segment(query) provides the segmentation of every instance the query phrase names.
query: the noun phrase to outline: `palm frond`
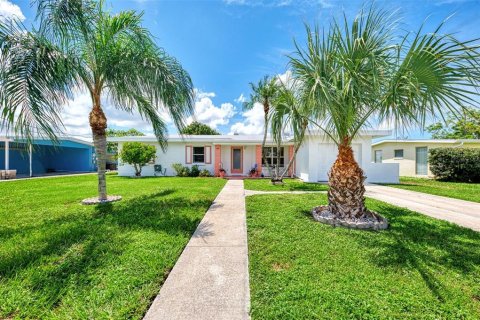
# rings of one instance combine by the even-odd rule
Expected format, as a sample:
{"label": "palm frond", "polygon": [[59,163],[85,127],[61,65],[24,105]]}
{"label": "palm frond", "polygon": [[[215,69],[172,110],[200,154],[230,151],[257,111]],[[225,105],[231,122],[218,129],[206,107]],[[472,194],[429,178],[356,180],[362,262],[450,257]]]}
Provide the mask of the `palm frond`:
{"label": "palm frond", "polygon": [[25,136],[29,142],[36,135],[45,135],[54,140],[57,132],[63,128],[60,116],[61,107],[72,95],[72,88],[77,85],[74,61],[67,56],[58,48],[40,34],[26,31],[20,24],[10,23],[0,23],[0,103],[2,126],[8,130],[12,129],[17,134]]}
{"label": "palm frond", "polygon": [[362,9],[350,24],[345,15],[342,23],[334,20],[327,31],[320,31],[317,26],[313,29],[306,25],[307,41],[306,47],[301,47],[295,42],[296,50],[289,58],[289,64],[294,78],[298,81],[303,101],[312,107],[311,120],[335,137],[336,141],[351,141],[362,129],[369,126],[372,118],[377,118],[378,122],[392,119],[398,125],[423,127],[427,118],[433,116],[443,116],[444,112],[457,111],[463,105],[477,105],[480,65],[478,40],[460,41],[450,34],[441,34],[443,23],[431,33],[424,33],[422,28],[415,34],[407,34],[397,42],[397,20],[392,13],[376,9],[373,5],[366,9]]}
{"label": "palm frond", "polygon": [[[117,107],[130,111],[138,110],[154,124],[154,129],[161,145],[165,146],[166,135],[160,131],[167,128],[160,123],[158,115],[163,110],[170,115],[179,130],[185,127],[185,121],[187,117],[193,114],[193,106],[194,96],[193,85],[189,75],[182,67],[180,63],[155,44],[149,32],[140,26],[141,16],[132,12],[123,12],[122,14],[102,20],[103,39],[102,56],[97,55],[97,64],[102,75],[102,81]],[[159,124],[155,130],[155,123]]]}

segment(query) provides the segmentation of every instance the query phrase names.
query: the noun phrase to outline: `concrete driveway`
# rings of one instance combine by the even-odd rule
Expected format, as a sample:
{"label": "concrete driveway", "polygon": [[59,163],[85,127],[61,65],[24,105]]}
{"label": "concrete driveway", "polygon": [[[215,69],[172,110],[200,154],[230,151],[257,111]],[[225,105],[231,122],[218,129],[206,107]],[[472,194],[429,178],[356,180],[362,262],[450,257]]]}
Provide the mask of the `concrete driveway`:
{"label": "concrete driveway", "polygon": [[450,198],[411,191],[384,186],[378,185],[366,185],[366,196],[395,205],[399,207],[406,208],[426,215],[431,217],[448,221],[464,227],[466,227],[480,232],[480,203],[473,202]]}

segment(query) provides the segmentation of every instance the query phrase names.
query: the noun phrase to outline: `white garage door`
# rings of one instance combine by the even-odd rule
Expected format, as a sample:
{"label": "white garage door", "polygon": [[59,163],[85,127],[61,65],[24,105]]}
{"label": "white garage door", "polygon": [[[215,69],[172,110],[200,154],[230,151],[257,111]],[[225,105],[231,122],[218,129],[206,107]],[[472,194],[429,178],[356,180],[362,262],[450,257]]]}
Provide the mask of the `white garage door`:
{"label": "white garage door", "polygon": [[[328,181],[328,173],[332,166],[335,161],[338,154],[338,149],[336,145],[331,143],[320,143],[318,150],[319,161],[318,170],[317,177],[318,175],[318,181]],[[352,147],[356,161],[361,165],[361,144],[352,144]]]}

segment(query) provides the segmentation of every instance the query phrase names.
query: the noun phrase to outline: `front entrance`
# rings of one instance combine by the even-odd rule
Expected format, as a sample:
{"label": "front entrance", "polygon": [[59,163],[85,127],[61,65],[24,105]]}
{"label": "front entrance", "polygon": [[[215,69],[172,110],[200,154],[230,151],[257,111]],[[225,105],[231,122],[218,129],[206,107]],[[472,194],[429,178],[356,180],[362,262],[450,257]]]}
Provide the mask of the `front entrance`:
{"label": "front entrance", "polygon": [[231,149],[231,173],[234,174],[242,174],[243,172],[243,147],[236,147],[232,146]]}

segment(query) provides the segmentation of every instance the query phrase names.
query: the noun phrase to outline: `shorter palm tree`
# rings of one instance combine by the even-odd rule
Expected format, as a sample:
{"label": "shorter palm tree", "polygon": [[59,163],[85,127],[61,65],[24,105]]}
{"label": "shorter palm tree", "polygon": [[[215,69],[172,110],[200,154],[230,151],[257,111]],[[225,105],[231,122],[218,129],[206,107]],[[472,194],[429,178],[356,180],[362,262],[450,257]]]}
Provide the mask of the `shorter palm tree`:
{"label": "shorter palm tree", "polygon": [[307,44],[305,50],[296,44],[296,51],[289,59],[293,77],[298,82],[302,97],[310,106],[310,118],[315,121],[327,132],[338,147],[338,156],[329,173],[328,207],[320,208],[316,211],[344,220],[372,219],[377,221],[381,218],[366,209],[364,201],[364,173],[355,159],[351,145],[360,132],[369,125],[369,120],[378,123],[389,120],[398,125],[423,127],[428,117],[442,116],[449,111],[457,113],[461,105],[478,105],[478,86],[480,82],[480,57],[478,40],[460,41],[451,34],[441,34],[443,23],[431,33],[423,33],[422,27],[417,33],[408,33],[399,39],[394,15],[385,11],[377,10],[372,6],[368,9],[362,9],[352,22],[341,24],[334,20],[327,32],[320,32],[318,28],[312,30],[307,26]]}
{"label": "shorter palm tree", "polygon": [[304,141],[306,133],[310,123],[309,116],[308,104],[301,101],[301,97],[297,96],[299,92],[296,88],[296,86],[293,82],[288,84],[281,83],[279,91],[274,102],[274,106],[270,114],[270,126],[273,138],[279,149],[286,133],[293,138],[293,155],[289,155],[290,158],[288,163],[281,172],[279,171],[280,157],[280,152],[277,153],[277,167],[275,171],[275,175],[274,180],[281,182],[286,174],[292,167],[300,148]]}
{"label": "shorter palm tree", "polygon": [[268,133],[269,114],[274,100],[278,93],[279,88],[277,79],[274,77],[270,77],[266,75],[256,84],[250,82],[251,90],[250,99],[243,104],[245,110],[252,110],[256,103],[261,103],[263,107],[264,117],[264,130],[262,144],[262,161],[269,171],[270,176],[271,175],[269,163],[266,160],[265,153],[264,153],[266,141]]}

